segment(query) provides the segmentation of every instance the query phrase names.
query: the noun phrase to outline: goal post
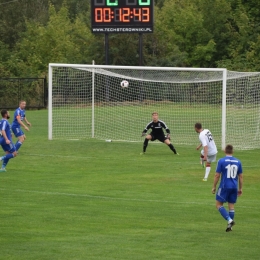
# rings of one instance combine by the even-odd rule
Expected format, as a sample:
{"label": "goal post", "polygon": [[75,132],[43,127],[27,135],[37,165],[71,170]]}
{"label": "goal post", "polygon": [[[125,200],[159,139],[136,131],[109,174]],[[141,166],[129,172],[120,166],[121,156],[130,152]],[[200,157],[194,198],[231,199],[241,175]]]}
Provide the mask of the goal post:
{"label": "goal post", "polygon": [[222,109],[221,107],[222,113],[222,118],[221,125],[222,123],[221,132],[221,145],[222,151],[225,147],[226,143],[226,99],[227,77],[227,70],[225,69],[223,69],[223,73],[222,90]]}
{"label": "goal post", "polygon": [[53,117],[52,111],[53,113],[52,104],[53,100],[52,95],[52,68],[51,64],[49,64],[48,73],[48,139],[51,140],[53,139],[53,135],[52,130],[53,127],[52,122],[53,120],[52,115]]}
{"label": "goal post", "polygon": [[[252,73],[232,72],[225,69],[203,68],[185,68],[95,65],[67,64],[49,64],[49,130],[48,135],[49,139],[74,139],[95,138],[103,140],[107,139],[132,142],[140,142],[144,140],[140,137],[142,131],[151,118],[151,112],[157,111],[161,120],[165,121],[171,131],[172,141],[175,145],[198,145],[198,137],[194,130],[195,122],[201,122],[204,127],[210,129],[219,148],[224,148],[226,143],[232,143],[237,149],[247,149],[260,148],[260,144],[258,136],[260,115],[259,98],[260,73]],[[245,123],[250,130],[250,134],[254,136],[255,141],[246,138]],[[128,88],[122,88],[120,84],[124,79],[129,82]]]}

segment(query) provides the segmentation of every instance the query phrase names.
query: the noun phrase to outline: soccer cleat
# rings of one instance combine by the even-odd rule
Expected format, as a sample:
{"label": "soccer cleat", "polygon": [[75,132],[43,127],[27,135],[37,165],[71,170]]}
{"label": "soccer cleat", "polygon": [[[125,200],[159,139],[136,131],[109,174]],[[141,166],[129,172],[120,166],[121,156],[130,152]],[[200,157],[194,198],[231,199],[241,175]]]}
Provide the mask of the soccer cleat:
{"label": "soccer cleat", "polygon": [[179,153],[175,153],[175,155],[179,155]]}
{"label": "soccer cleat", "polygon": [[236,224],[235,223],[232,219],[228,224],[226,230],[226,232],[228,232],[232,231],[232,227]]}
{"label": "soccer cleat", "polygon": [[6,168],[2,168],[1,167],[0,172],[6,172]]}
{"label": "soccer cleat", "polygon": [[141,152],[140,155],[144,155],[145,153],[146,152]]}
{"label": "soccer cleat", "polygon": [[226,232],[228,232],[232,231],[232,227],[227,227],[226,230]]}
{"label": "soccer cleat", "polygon": [[206,182],[207,180],[207,178],[203,178],[202,181]]}
{"label": "soccer cleat", "polygon": [[3,157],[4,156],[0,157],[0,161],[3,161]]}

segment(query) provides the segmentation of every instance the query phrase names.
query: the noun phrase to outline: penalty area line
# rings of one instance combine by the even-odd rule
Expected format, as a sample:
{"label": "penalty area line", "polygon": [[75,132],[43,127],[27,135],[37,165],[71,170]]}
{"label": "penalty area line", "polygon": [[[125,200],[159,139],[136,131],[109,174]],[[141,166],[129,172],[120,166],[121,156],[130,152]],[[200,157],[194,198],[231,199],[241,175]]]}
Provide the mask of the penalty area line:
{"label": "penalty area line", "polygon": [[[162,200],[155,200],[143,199],[119,198],[104,196],[97,195],[83,194],[79,194],[60,192],[38,191],[32,190],[24,190],[20,189],[12,190],[8,189],[0,188],[0,191],[5,191],[23,193],[30,193],[46,195],[64,196],[75,197],[82,197],[96,199],[105,200],[109,200],[114,201],[112,200],[125,201],[132,201],[143,202],[162,203],[175,204],[194,205],[204,205],[214,207],[214,201],[213,203],[199,202],[193,201],[195,202],[189,202],[181,201],[183,202],[178,201]],[[243,208],[253,208],[255,207],[241,206],[240,205],[236,207]]]}
{"label": "penalty area line", "polygon": [[0,188],[1,191],[5,191],[23,193],[31,193],[47,195],[65,196],[74,197],[83,197],[96,199],[111,200],[129,201],[148,202],[162,203],[181,204],[187,204],[210,205],[214,206],[214,204],[209,204],[201,202],[183,202],[164,200],[155,200],[143,199],[119,198],[104,196],[97,195],[83,194],[68,193],[60,192],[39,191],[33,190],[24,190],[20,189],[12,190],[8,189]]}

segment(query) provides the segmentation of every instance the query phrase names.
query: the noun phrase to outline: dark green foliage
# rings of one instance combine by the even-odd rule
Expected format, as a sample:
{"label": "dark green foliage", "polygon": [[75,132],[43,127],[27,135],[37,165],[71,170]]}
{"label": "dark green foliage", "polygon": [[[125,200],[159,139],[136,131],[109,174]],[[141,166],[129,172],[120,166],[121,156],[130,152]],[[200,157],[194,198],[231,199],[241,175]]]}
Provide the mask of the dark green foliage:
{"label": "dark green foliage", "polygon": [[[197,1],[189,0],[155,0],[155,19],[154,34],[143,34],[143,65],[156,66],[225,67],[231,70],[252,71],[260,71],[259,5],[259,1],[231,0],[210,0],[206,1],[202,0]],[[96,64],[105,64],[105,56],[104,35],[93,35],[90,30],[90,0],[24,0],[12,2],[5,4],[7,0],[0,0],[0,77],[16,76],[14,77],[43,76],[47,74],[48,64],[52,62],[61,63],[74,63],[91,64],[93,59]],[[139,65],[138,34],[110,34],[109,39],[109,64],[120,65]]]}

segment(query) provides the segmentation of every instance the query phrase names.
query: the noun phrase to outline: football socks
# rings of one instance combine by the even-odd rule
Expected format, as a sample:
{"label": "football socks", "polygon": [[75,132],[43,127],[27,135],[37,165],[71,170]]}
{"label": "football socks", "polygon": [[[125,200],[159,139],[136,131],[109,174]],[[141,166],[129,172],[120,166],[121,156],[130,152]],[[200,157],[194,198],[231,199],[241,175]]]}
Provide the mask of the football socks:
{"label": "football socks", "polygon": [[222,206],[218,209],[223,218],[228,221],[232,221],[232,220],[229,215],[227,211],[224,207],[225,206]]}
{"label": "football socks", "polygon": [[143,145],[143,153],[147,152],[146,151],[146,149],[148,145],[149,140],[147,139],[145,139]]}
{"label": "football socks", "polygon": [[22,144],[20,141],[17,141],[15,145],[16,149],[16,151],[18,151]]}
{"label": "football socks", "polygon": [[176,154],[177,154],[177,152],[173,145],[171,144],[168,145],[171,150]]}
{"label": "football socks", "polygon": [[231,219],[234,219],[235,211],[234,209],[230,210],[229,211],[229,215]]}

